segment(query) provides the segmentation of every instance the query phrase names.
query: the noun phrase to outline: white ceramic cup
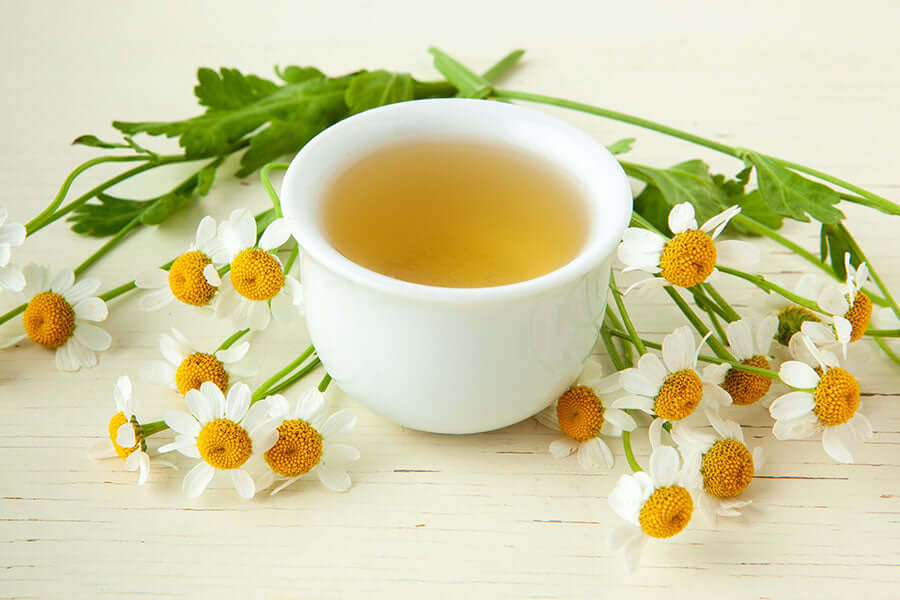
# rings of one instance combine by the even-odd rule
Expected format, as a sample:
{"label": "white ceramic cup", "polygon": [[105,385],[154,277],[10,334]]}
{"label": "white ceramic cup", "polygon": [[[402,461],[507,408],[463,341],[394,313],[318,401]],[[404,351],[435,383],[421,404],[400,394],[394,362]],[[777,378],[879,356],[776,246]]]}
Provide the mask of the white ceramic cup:
{"label": "white ceramic cup", "polygon": [[[481,100],[441,99],[397,103],[364,112],[339,122],[314,138],[294,158],[281,186],[282,211],[292,222],[292,233],[302,248],[300,269],[310,337],[328,373],[345,392],[393,422],[419,430],[442,433],[474,433],[507,426],[534,415],[548,405],[572,384],[595,345],[605,305],[612,254],[630,219],[633,198],[624,171],[605,147],[583,132],[547,114],[505,103]],[[590,236],[579,255],[560,269],[528,281],[487,288],[451,288],[427,286],[393,279],[355,264],[334,249],[322,233],[321,201],[334,178],[361,158],[389,144],[419,140],[455,139],[506,144],[535,154],[559,166],[578,185],[589,208]]]}

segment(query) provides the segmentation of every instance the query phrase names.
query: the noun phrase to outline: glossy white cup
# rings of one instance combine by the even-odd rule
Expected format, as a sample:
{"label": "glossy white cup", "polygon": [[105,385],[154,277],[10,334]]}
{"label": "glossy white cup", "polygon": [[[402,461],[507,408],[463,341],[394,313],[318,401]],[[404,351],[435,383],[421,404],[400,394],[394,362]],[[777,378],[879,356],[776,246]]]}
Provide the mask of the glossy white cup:
{"label": "glossy white cup", "polygon": [[[395,423],[415,429],[441,433],[476,433],[510,425],[533,415],[551,403],[575,380],[597,339],[606,300],[611,257],[629,221],[632,207],[631,191],[622,168],[604,146],[573,126],[543,113],[505,103],[484,100],[440,99],[391,104],[347,118],[318,135],[295,156],[284,179],[280,195],[284,214],[292,220],[293,234],[302,249],[300,266],[309,334],[326,369],[345,392]],[[585,247],[568,265],[533,280],[489,288],[446,288],[421,285],[393,279],[356,265],[331,247],[322,232],[320,204],[331,181],[352,163],[388,144],[418,140],[459,139],[507,144],[536,154],[562,168],[580,188],[589,207],[590,233]]]}

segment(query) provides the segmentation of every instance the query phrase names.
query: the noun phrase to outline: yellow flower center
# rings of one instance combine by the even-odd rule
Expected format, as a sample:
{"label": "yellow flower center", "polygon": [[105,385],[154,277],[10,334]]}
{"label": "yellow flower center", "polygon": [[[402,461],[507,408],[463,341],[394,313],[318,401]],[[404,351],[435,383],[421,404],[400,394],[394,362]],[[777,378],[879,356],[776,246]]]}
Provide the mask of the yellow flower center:
{"label": "yellow flower center", "polygon": [[641,528],[648,536],[656,538],[666,538],[674,536],[683,530],[690,521],[693,510],[693,501],[688,491],[678,485],[656,489],[643,505],[639,515],[639,521]]}
{"label": "yellow flower center", "polygon": [[252,451],[252,441],[246,430],[238,424],[228,419],[221,418],[209,422],[202,428],[197,437],[197,447],[201,456],[207,463],[215,468],[225,470],[238,468],[244,464],[250,456]]}
{"label": "yellow flower center", "polygon": [[655,398],[654,411],[658,416],[666,420],[673,421],[681,420],[691,414],[700,404],[703,394],[703,384],[698,374],[692,369],[685,369],[668,375]]}
{"label": "yellow flower center", "polygon": [[118,456],[124,460],[141,446],[142,442],[139,429],[136,426],[137,421],[132,417],[131,425],[134,430],[136,442],[134,446],[128,448],[120,446],[117,442],[118,429],[124,424],[128,422],[122,412],[117,412],[111,419],[109,423],[108,430],[111,442]]}
{"label": "yellow flower center", "polygon": [[806,321],[819,322],[821,319],[812,312],[804,307],[793,305],[784,309],[777,315],[778,321],[778,328],[774,338],[779,343],[785,346],[789,345],[790,340],[793,335],[801,330],[802,324]]}
{"label": "yellow flower center", "polygon": [[[727,372],[721,387],[729,393],[735,405],[750,405],[761,399],[769,391],[772,380],[766,376],[752,373],[735,368],[731,368]],[[742,361],[742,364],[766,369],[770,369],[770,362],[763,356],[757,355]]]}
{"label": "yellow flower center", "polygon": [[558,400],[557,409],[557,415],[561,430],[570,437],[581,442],[595,438],[599,434],[604,421],[604,408],[598,397],[590,388],[583,386],[575,386],[566,391]]}
{"label": "yellow flower center", "polygon": [[873,306],[872,302],[864,292],[857,292],[851,307],[843,316],[852,324],[852,330],[850,340],[852,342],[858,341],[865,333],[869,325],[873,311]]}
{"label": "yellow flower center", "polygon": [[665,244],[660,260],[661,274],[671,284],[682,287],[691,287],[706,280],[713,271],[716,261],[717,254],[714,242],[708,234],[699,230],[689,230],[679,234],[673,239]]}
{"label": "yellow flower center", "polygon": [[284,420],[278,428],[278,439],[271,449],[266,452],[264,456],[266,462],[274,472],[285,477],[295,477],[306,473],[318,464],[322,455],[323,444],[320,434],[308,423],[300,419]]}
{"label": "yellow flower center", "polygon": [[827,368],[814,391],[815,404],[813,411],[820,421],[827,426],[836,426],[845,423],[851,419],[858,408],[860,401],[860,390],[857,380],[845,369],[838,367]]}
{"label": "yellow flower center", "polygon": [[61,295],[54,292],[47,291],[34,296],[27,306],[24,312],[24,328],[29,338],[39,345],[49,348],[56,348],[64,344],[73,334],[75,327],[75,314],[73,308]]}
{"label": "yellow flower center", "polygon": [[751,452],[741,443],[732,439],[723,439],[715,442],[708,452],[702,457],[701,470],[705,488],[708,493],[719,498],[731,498],[740,494],[751,482],[754,472],[754,465]]}
{"label": "yellow flower center", "polygon": [[175,379],[178,390],[182,395],[193,389],[199,389],[202,383],[208,381],[212,382],[224,393],[227,389],[229,381],[229,375],[225,369],[223,363],[214,356],[210,354],[200,352],[191,354],[184,359],[176,370]]}
{"label": "yellow flower center", "polygon": [[244,297],[256,301],[262,301],[271,299],[283,288],[285,279],[283,271],[277,259],[270,253],[257,248],[249,248],[242,251],[236,256],[231,265],[230,276],[235,289]]}
{"label": "yellow flower center", "polygon": [[209,284],[203,272],[206,266],[211,264],[211,260],[204,254],[198,251],[190,251],[179,256],[172,265],[168,274],[168,281],[170,289],[175,297],[183,303],[194,306],[202,306],[208,304],[216,292],[216,288]]}

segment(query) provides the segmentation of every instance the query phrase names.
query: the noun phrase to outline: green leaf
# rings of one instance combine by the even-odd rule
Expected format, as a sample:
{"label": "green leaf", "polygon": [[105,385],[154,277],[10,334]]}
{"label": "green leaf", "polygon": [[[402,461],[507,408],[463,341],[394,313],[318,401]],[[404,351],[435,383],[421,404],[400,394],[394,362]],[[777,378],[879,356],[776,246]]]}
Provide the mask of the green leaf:
{"label": "green leaf", "polygon": [[291,65],[284,68],[283,70],[276,66],[275,69],[277,76],[287,83],[293,84],[305,82],[310,79],[321,78],[326,77],[321,71],[314,67],[302,67]]}
{"label": "green leaf", "polygon": [[459,91],[459,95],[468,98],[486,98],[490,93],[491,89],[490,82],[486,79],[476,74],[466,67],[439,49],[433,47],[428,50],[434,57],[434,67],[446,77]]}
{"label": "green leaf", "polygon": [[846,268],[844,256],[847,252],[851,255],[851,263],[854,267],[858,267],[861,261],[859,257],[854,254],[852,241],[847,232],[838,225],[828,224],[823,224],[820,233],[820,246],[822,253],[822,260],[830,263],[838,279],[842,280],[846,279]]}
{"label": "green leaf", "polygon": [[351,115],[385,105],[414,99],[413,78],[408,73],[394,73],[382,70],[367,72],[363,72],[353,76],[346,90],[345,99]]}
{"label": "green leaf", "polygon": [[212,109],[228,110],[248,106],[272,94],[279,88],[272,82],[254,75],[244,75],[239,70],[222,67],[218,73],[212,69],[201,67],[197,73],[198,84],[194,87],[194,91],[199,103]]}
{"label": "green leaf", "polygon": [[631,151],[636,140],[635,138],[624,138],[606,146],[610,153],[614,155],[624,154]]}
{"label": "green leaf", "polygon": [[[741,214],[758,222],[772,229],[777,230],[781,228],[783,224],[783,217],[773,212],[769,206],[763,199],[758,190],[754,190],[746,195],[736,197],[736,204],[741,206]],[[756,233],[746,230],[737,223],[731,223],[729,226],[742,233],[749,235],[757,235]]]}
{"label": "green leaf", "polygon": [[91,147],[95,147],[107,149],[124,148],[130,148],[131,146],[126,143],[116,143],[101,141],[96,135],[86,134],[78,137],[72,141],[72,145],[82,145]]}
{"label": "green leaf", "polygon": [[840,222],[844,217],[843,213],[833,206],[841,200],[839,194],[827,186],[813,181],[781,165],[769,157],[753,152],[744,153],[745,162],[756,167],[759,190],[763,199],[775,213],[800,221],[808,222],[811,217],[823,223],[831,224]]}

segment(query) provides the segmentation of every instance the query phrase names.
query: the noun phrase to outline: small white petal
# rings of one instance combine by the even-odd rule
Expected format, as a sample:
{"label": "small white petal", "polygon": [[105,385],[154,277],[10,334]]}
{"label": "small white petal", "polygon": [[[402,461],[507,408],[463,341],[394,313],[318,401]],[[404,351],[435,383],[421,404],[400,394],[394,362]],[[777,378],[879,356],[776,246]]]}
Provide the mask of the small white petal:
{"label": "small white petal", "polygon": [[168,289],[168,272],[162,269],[153,269],[155,270],[148,271],[138,274],[135,280],[136,287],[143,289]]}
{"label": "small white petal", "polygon": [[352,462],[359,460],[360,456],[359,450],[352,446],[346,444],[330,443],[325,446],[323,453],[323,461],[336,466],[342,467]]}
{"label": "small white petal", "polygon": [[255,493],[255,484],[252,478],[245,470],[239,468],[231,470],[231,477],[234,488],[240,497],[244,499],[251,499]]}
{"label": "small white petal", "polygon": [[167,425],[176,432],[185,436],[195,438],[199,433],[201,429],[201,425],[195,417],[183,411],[170,411],[165,414],[164,419]]}
{"label": "small white petal", "polygon": [[111,335],[103,329],[87,323],[78,323],[73,332],[74,337],[82,344],[90,350],[99,351],[104,351],[110,348],[112,340]]}
{"label": "small white petal", "polygon": [[325,395],[316,388],[312,388],[304,393],[298,401],[296,406],[295,417],[308,422],[315,420],[323,409],[325,404]]}
{"label": "small white petal", "polygon": [[548,449],[550,454],[555,458],[559,459],[567,457],[579,449],[580,443],[568,437],[564,437],[562,438],[556,439],[551,442]]}
{"label": "small white petal", "polygon": [[116,443],[123,448],[132,448],[136,443],[136,438],[133,426],[129,423],[123,423],[117,430],[116,439]]}
{"label": "small white petal", "polygon": [[233,386],[229,389],[227,398],[225,404],[225,418],[235,422],[240,422],[246,415],[250,405],[251,399],[251,393],[249,388],[246,384],[238,383]]}
{"label": "small white petal", "polygon": [[290,237],[290,227],[286,218],[278,218],[273,221],[266,229],[262,235],[259,242],[259,247],[264,250],[272,250],[278,248],[288,241]]}
{"label": "small white petal", "polygon": [[792,387],[802,389],[811,389],[817,387],[819,380],[819,375],[807,364],[797,361],[787,361],[781,365],[779,372],[779,376],[786,384]]}
{"label": "small white petal", "polygon": [[[149,478],[150,468],[150,460],[149,455],[144,451],[134,452],[139,455],[139,474],[137,482],[137,485],[144,485]],[[175,467],[170,463],[166,463],[170,467]]]}
{"label": "small white petal", "polygon": [[655,289],[667,286],[669,283],[664,278],[658,277],[649,277],[651,278],[644,279],[637,282],[628,287],[624,293],[624,295],[628,295],[632,290],[639,289],[644,290]]}
{"label": "small white petal", "polygon": [[263,301],[250,301],[249,312],[249,326],[252,331],[260,331],[266,329],[271,319],[271,315],[269,305]]}
{"label": "small white petal", "polygon": [[245,357],[249,350],[250,346],[249,342],[244,341],[233,345],[227,349],[215,352],[215,357],[224,364],[230,364],[239,361]]}
{"label": "small white petal", "polygon": [[666,336],[663,341],[663,359],[669,372],[674,373],[683,370],[693,368],[694,359],[693,358],[696,351],[696,347],[693,334],[688,326],[683,326],[676,329],[670,334]]}
{"label": "small white petal", "polygon": [[626,544],[624,556],[625,558],[625,566],[628,573],[633,573],[638,568],[643,550],[649,538],[648,536],[642,534],[634,537]]}
{"label": "small white petal", "polygon": [[243,427],[248,431],[252,432],[258,428],[266,422],[272,412],[273,408],[277,403],[277,399],[281,396],[271,396],[258,402],[252,404],[242,422]]}
{"label": "small white petal", "polygon": [[[637,368],[631,368],[620,371],[620,382],[624,390],[632,394],[636,394],[644,396],[653,397],[659,392],[660,383],[652,381]],[[647,356],[654,356],[648,354]]]}
{"label": "small white petal", "polygon": [[709,383],[715,385],[719,385],[724,382],[726,376],[731,367],[731,365],[727,363],[721,364],[711,364],[706,366],[703,370],[701,380],[705,383]]}
{"label": "small white petal", "polygon": [[74,312],[77,319],[99,322],[105,320],[108,315],[108,308],[105,302],[101,299],[97,297],[91,297],[80,302],[73,306]]}
{"label": "small white petal", "polygon": [[66,343],[66,344],[57,348],[55,355],[55,363],[58,370],[68,372],[77,371],[80,365],[73,353],[73,349],[70,343]]}
{"label": "small white petal", "polygon": [[49,274],[46,266],[33,263],[29,263],[23,269],[26,281],[26,285],[23,291],[25,297],[28,301],[35,295],[48,289],[49,285]]}
{"label": "small white petal", "polygon": [[204,267],[203,274],[206,281],[210,286],[217,288],[221,285],[222,281],[220,276],[217,270],[213,264],[209,264]]}
{"label": "small white petal", "polygon": [[120,376],[116,381],[113,391],[114,402],[117,410],[123,413],[128,419],[133,413],[132,407],[133,391],[133,387],[131,379],[127,376]]}
{"label": "small white petal", "polygon": [[854,447],[852,430],[845,429],[846,425],[842,425],[835,427],[825,427],[822,440],[823,446],[828,455],[838,462],[847,464],[854,462],[853,453]]}
{"label": "small white petal", "polygon": [[544,426],[554,431],[561,431],[558,420],[557,403],[555,402],[535,415],[536,420]]}
{"label": "small white petal", "polygon": [[259,426],[254,430],[250,432],[253,453],[260,454],[267,452],[274,446],[278,439],[279,433],[272,421]]}
{"label": "small white petal", "polygon": [[95,278],[86,278],[79,281],[72,286],[65,295],[65,299],[69,304],[74,306],[83,300],[92,296],[100,288],[100,281]]}
{"label": "small white petal", "polygon": [[316,474],[324,486],[333,491],[340,492],[346,492],[351,486],[351,480],[348,474],[344,470],[330,467],[324,464],[320,464],[315,469]]}
{"label": "small white petal", "polygon": [[170,304],[176,299],[169,288],[165,287],[154,291],[142,294],[138,301],[138,309],[147,312],[159,310]]}
{"label": "small white petal", "polygon": [[189,497],[199,497],[210,483],[215,472],[213,467],[204,462],[200,462],[192,469],[188,472],[183,481],[183,492]]}
{"label": "small white petal", "polygon": [[25,277],[23,271],[16,265],[5,265],[0,268],[0,289],[4,289],[13,292],[18,292],[23,290],[26,285]]}
{"label": "small white petal", "polygon": [[125,460],[125,469],[130,472],[136,471],[140,466],[140,458],[141,454],[145,454],[141,451],[135,451],[128,455]]}
{"label": "small white petal", "polygon": [[610,470],[614,465],[614,458],[612,453],[608,446],[602,439],[596,437],[581,444],[577,456],[579,464],[586,470],[598,470],[604,465]]}
{"label": "small white petal", "polygon": [[756,354],[756,346],[753,334],[751,322],[745,318],[738,321],[728,323],[726,327],[726,334],[733,353],[739,360],[743,360],[751,358]]}
{"label": "small white petal", "polygon": [[653,450],[650,460],[650,475],[654,482],[660,487],[667,487],[673,485],[680,466],[680,459],[677,450],[669,446],[661,446]]}
{"label": "small white petal", "polygon": [[649,395],[655,395],[664,382],[669,373],[657,355],[648,353],[640,357],[638,364],[638,369],[652,385],[651,390],[653,391]]}
{"label": "small white petal", "polygon": [[654,399],[644,396],[636,395],[632,395],[618,398],[612,402],[611,407],[618,409],[632,409],[641,410],[648,413],[652,413],[654,406]]}
{"label": "small white petal", "polygon": [[356,417],[353,412],[347,409],[343,409],[331,415],[322,425],[319,429],[320,435],[326,439],[332,436],[349,431],[356,425]]}
{"label": "small white petal", "polygon": [[288,322],[297,318],[300,314],[296,306],[293,302],[291,298],[286,292],[286,287],[271,300],[271,313],[273,318],[281,322]]}
{"label": "small white petal", "polygon": [[849,309],[849,304],[840,287],[834,284],[824,286],[817,300],[820,307],[824,310],[834,315],[844,315]]}
{"label": "small white petal", "polygon": [[754,466],[755,471],[759,471],[765,464],[765,453],[762,447],[757,447],[753,449],[752,455]]}
{"label": "small white petal", "polygon": [[850,420],[848,424],[853,430],[857,438],[863,441],[871,439],[874,434],[871,423],[867,417],[858,411]]}
{"label": "small white petal", "polygon": [[265,399],[268,405],[268,415],[274,419],[279,420],[283,420],[287,418],[290,410],[290,405],[286,398],[283,395],[277,394],[275,395],[267,396]]}
{"label": "small white petal", "polygon": [[21,246],[24,242],[27,235],[26,227],[19,223],[10,223],[0,225],[0,244],[15,247]]}
{"label": "small white petal", "polygon": [[176,369],[166,361],[160,361],[148,361],[143,364],[140,373],[141,379],[148,383],[167,386],[173,389],[177,389],[175,385],[175,377]]}
{"label": "small white petal", "polygon": [[185,403],[192,416],[199,422],[201,426],[218,417],[213,411],[213,407],[210,406],[209,400],[201,390],[197,389],[190,389],[185,395]]}
{"label": "small white petal", "polygon": [[74,273],[71,269],[62,269],[50,283],[50,290],[64,296],[74,283],[75,278]]}
{"label": "small white petal", "polygon": [[217,230],[217,224],[215,219],[210,216],[204,216],[199,223],[196,231],[194,245],[196,249],[201,250],[210,242],[215,238]]}
{"label": "small white petal", "polygon": [[812,436],[819,429],[817,417],[812,412],[794,419],[776,421],[773,427],[773,433],[776,438],[780,440],[799,439],[806,439]]}
{"label": "small white petal", "polygon": [[668,225],[671,232],[676,235],[688,230],[696,230],[698,227],[695,217],[695,211],[693,205],[687,202],[684,202],[673,207],[670,211],[668,217]]}
{"label": "small white petal", "polygon": [[664,419],[658,417],[653,419],[648,429],[648,437],[651,448],[654,450],[662,445],[662,426],[665,421]]}
{"label": "small white petal", "polygon": [[[223,418],[225,415],[225,397],[220,388],[212,382],[201,382],[200,391],[207,401],[210,412],[211,419]],[[239,382],[236,386],[245,386],[247,385]]]}
{"label": "small white petal", "polygon": [[811,412],[815,405],[815,401],[811,393],[796,391],[784,395],[776,399],[770,406],[769,411],[771,416],[777,420],[788,420],[795,419]]}
{"label": "small white petal", "polygon": [[761,320],[757,325],[756,336],[757,351],[759,355],[768,356],[772,342],[777,331],[779,323],[777,317],[773,315],[769,315]]}
{"label": "small white petal", "polygon": [[605,421],[611,423],[622,430],[629,431],[633,431],[636,429],[637,425],[632,416],[620,409],[609,407],[604,412]]}

